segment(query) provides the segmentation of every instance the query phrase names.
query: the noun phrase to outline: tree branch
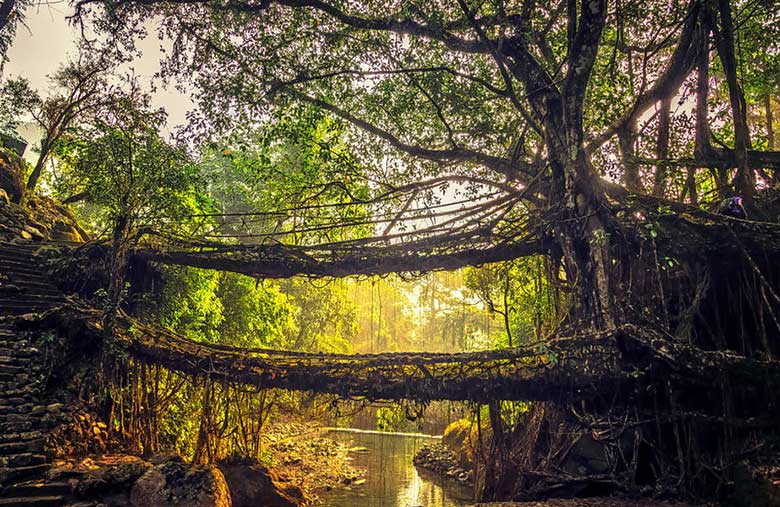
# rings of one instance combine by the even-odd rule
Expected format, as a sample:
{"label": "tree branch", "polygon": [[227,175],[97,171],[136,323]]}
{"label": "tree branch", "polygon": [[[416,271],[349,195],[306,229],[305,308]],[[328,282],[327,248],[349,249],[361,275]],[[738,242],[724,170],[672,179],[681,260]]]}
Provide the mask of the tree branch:
{"label": "tree branch", "polygon": [[431,149],[405,143],[393,134],[357,117],[345,110],[319,99],[293,89],[289,88],[283,92],[293,97],[317,106],[338,116],[363,130],[376,136],[400,151],[421,159],[444,163],[465,162],[473,162],[504,175],[508,178],[526,183],[533,172],[528,164],[512,164],[509,159],[489,155],[462,147],[457,147],[444,150]]}
{"label": "tree branch", "polygon": [[700,1],[690,0],[689,10],[679,42],[664,71],[651,88],[639,96],[632,107],[619,119],[590,142],[587,147],[588,153],[593,153],[625,126],[639,118],[650,107],[662,98],[673,94],[680,86],[697,65],[699,52],[708,50],[708,31],[704,26]]}

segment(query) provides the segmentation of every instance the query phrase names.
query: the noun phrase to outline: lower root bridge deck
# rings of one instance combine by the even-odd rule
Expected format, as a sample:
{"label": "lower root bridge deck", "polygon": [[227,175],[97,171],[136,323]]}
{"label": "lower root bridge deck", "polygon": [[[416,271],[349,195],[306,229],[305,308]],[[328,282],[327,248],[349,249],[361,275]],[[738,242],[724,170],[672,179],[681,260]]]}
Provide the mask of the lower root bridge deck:
{"label": "lower root bridge deck", "polygon": [[[761,361],[723,352],[709,352],[675,342],[651,331],[629,324],[614,329],[560,337],[541,344],[530,344],[519,348],[466,353],[391,353],[372,355],[340,355],[229,347],[190,340],[164,329],[145,325],[121,313],[115,319],[111,336],[117,346],[139,360],[189,374],[268,388],[279,388],[372,399],[455,400],[541,400],[592,399],[605,392],[635,395],[641,387],[653,383],[673,381],[677,389],[711,389],[715,378],[750,392],[770,390],[780,387],[780,362],[772,360]],[[105,336],[102,312],[75,304],[69,304],[51,310],[35,321],[26,321],[25,326],[44,326],[83,336],[91,335],[99,340]]]}

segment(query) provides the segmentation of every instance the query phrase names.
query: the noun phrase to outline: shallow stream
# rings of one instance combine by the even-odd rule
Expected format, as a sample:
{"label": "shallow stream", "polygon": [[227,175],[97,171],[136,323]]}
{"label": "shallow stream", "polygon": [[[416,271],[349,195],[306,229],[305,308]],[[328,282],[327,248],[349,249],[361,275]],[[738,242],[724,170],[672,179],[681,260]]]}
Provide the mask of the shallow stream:
{"label": "shallow stream", "polygon": [[413,459],[417,450],[427,442],[435,441],[433,437],[423,435],[371,432],[355,430],[335,430],[328,433],[328,437],[343,443],[355,449],[350,455],[355,466],[366,471],[365,483],[344,488],[340,488],[321,495],[325,507],[456,507],[468,505],[472,499],[471,491],[454,485],[443,487],[444,481],[440,478],[418,470],[413,464]]}

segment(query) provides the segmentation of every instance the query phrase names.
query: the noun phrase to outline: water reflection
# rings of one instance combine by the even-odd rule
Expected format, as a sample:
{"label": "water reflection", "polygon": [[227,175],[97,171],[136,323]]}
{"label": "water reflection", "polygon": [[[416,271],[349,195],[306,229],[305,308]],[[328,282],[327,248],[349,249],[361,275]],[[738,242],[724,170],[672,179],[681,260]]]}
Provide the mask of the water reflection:
{"label": "water reflection", "polygon": [[352,454],[356,466],[366,470],[366,483],[345,490],[339,489],[321,496],[326,507],[455,507],[468,505],[471,499],[468,491],[458,490],[451,488],[444,489],[437,482],[421,477],[412,462],[415,453],[429,438],[405,435],[368,433],[352,433],[336,431],[329,433],[329,437],[354,447],[364,447],[368,451]]}

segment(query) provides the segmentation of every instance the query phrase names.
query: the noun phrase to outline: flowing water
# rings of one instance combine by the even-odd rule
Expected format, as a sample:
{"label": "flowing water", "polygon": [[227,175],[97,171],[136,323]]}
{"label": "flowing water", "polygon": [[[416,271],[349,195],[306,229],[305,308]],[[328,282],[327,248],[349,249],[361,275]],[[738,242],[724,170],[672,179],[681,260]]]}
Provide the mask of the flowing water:
{"label": "flowing water", "polygon": [[468,505],[472,499],[470,492],[461,487],[442,487],[443,481],[439,478],[417,470],[412,461],[417,450],[427,442],[434,442],[432,437],[421,435],[336,430],[329,432],[328,437],[354,448],[360,448],[364,450],[351,453],[354,465],[366,471],[366,483],[345,489],[339,488],[321,495],[324,507],[455,507]]}

